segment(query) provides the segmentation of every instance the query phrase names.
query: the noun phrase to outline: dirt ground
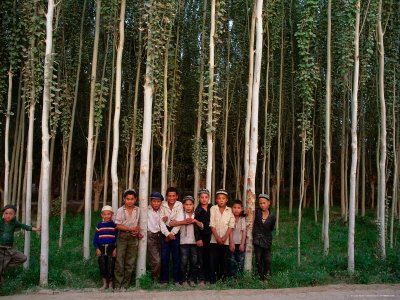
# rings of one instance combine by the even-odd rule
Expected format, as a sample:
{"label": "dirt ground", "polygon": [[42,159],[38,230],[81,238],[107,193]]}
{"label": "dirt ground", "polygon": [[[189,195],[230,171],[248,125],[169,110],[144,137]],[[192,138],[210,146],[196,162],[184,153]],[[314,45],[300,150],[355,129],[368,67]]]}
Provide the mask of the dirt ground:
{"label": "dirt ground", "polygon": [[109,292],[101,292],[91,289],[80,291],[63,291],[41,290],[33,293],[2,297],[2,300],[68,300],[79,299],[83,300],[114,299],[123,299],[147,300],[154,299],[161,300],[168,299],[179,300],[194,299],[222,300],[249,299],[247,300],[286,299],[301,299],[309,300],[320,299],[326,300],[355,299],[381,299],[385,298],[392,299],[400,299],[400,284],[386,285],[333,285],[284,289],[250,290],[202,290],[194,289],[178,291],[154,291],[136,290],[123,293]]}

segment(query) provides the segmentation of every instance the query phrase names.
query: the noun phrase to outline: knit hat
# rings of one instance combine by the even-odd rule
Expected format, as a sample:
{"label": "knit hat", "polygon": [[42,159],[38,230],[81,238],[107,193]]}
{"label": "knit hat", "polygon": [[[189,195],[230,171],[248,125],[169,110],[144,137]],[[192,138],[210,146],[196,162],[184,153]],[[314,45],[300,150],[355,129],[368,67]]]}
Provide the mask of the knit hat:
{"label": "knit hat", "polygon": [[17,211],[17,207],[15,205],[7,204],[9,205],[5,205],[2,210],[2,212],[3,212],[8,209],[13,209],[16,214]]}
{"label": "knit hat", "polygon": [[224,189],[220,189],[216,191],[216,195],[221,194],[226,195],[224,196],[228,197],[228,192]]}
{"label": "knit hat", "polygon": [[152,192],[150,198],[151,199],[160,199],[162,202],[164,199],[164,198],[161,193],[157,192]]}
{"label": "knit hat", "polygon": [[265,194],[259,194],[258,199],[263,198],[269,201],[270,201],[270,199],[269,195]]}
{"label": "knit hat", "polygon": [[109,205],[105,205],[105,207],[104,205],[101,211],[101,212],[106,211],[113,211],[112,207]]}
{"label": "knit hat", "polygon": [[182,203],[184,203],[188,201],[192,201],[193,205],[195,201],[193,197],[189,195],[188,195],[184,197],[182,201]]}
{"label": "knit hat", "polygon": [[203,194],[208,194],[206,195],[210,196],[210,193],[208,189],[201,189],[198,191],[198,195]]}

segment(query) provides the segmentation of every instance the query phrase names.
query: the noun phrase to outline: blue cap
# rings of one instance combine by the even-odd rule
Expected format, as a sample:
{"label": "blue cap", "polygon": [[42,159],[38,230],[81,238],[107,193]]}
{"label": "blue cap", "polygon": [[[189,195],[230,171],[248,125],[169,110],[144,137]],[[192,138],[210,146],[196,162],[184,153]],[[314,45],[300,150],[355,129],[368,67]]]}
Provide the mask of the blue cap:
{"label": "blue cap", "polygon": [[157,192],[152,192],[150,198],[153,199],[160,199],[162,202],[164,199],[164,198],[161,193]]}

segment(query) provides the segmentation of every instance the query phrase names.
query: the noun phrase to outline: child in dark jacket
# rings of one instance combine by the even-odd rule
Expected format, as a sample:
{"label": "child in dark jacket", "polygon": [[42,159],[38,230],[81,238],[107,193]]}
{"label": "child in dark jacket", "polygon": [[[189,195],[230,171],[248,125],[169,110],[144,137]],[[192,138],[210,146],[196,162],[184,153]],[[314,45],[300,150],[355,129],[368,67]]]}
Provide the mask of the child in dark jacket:
{"label": "child in dark jacket", "polygon": [[272,232],[274,229],[276,218],[269,209],[270,203],[269,195],[261,194],[258,196],[260,209],[256,209],[253,230],[253,242],[255,253],[256,265],[260,279],[268,282],[267,277],[271,272],[271,254],[272,236]]}
{"label": "child in dark jacket", "polygon": [[111,206],[106,205],[102,209],[101,214],[103,221],[98,223],[94,237],[93,244],[96,250],[96,254],[98,257],[98,261],[101,274],[103,279],[103,283],[102,290],[107,288],[107,285],[111,289],[113,288],[114,268],[115,264],[116,250],[117,232],[116,224],[112,220],[113,212]]}

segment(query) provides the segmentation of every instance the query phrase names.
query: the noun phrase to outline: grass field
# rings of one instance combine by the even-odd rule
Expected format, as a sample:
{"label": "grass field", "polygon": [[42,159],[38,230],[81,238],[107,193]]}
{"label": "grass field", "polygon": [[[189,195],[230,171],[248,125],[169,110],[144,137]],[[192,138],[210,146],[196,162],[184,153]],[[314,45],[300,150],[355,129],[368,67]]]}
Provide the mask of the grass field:
{"label": "grass field", "polygon": [[[282,288],[342,283],[400,283],[400,250],[399,223],[397,219],[395,230],[395,248],[390,249],[387,242],[387,260],[380,260],[377,255],[377,228],[373,211],[367,213],[365,217],[356,217],[355,254],[355,276],[350,276],[347,271],[347,228],[337,209],[331,210],[330,236],[330,248],[328,257],[323,256],[323,242],[321,238],[321,224],[322,212],[318,214],[319,220],[315,224],[313,208],[304,209],[301,234],[301,266],[297,268],[297,210],[290,217],[286,208],[281,209],[279,235],[275,232],[272,250],[272,276],[268,285],[263,284],[251,273],[246,273],[236,279],[228,279],[210,288],[214,289],[245,288]],[[58,244],[59,221],[57,217],[50,218],[49,289],[78,289],[99,287],[101,283],[96,256],[93,248],[90,260],[84,260],[82,247],[83,237],[83,215],[78,214],[74,215],[68,214],[66,219],[63,248],[59,249]],[[25,272],[21,266],[6,271],[4,275],[4,285],[0,290],[0,296],[37,290],[39,279],[39,268],[40,236],[32,232],[31,257],[30,269]],[[147,275],[140,279],[142,288],[155,289],[156,286]],[[17,232],[15,238],[15,246],[23,251],[24,232]],[[95,227],[100,218],[98,213],[93,213],[92,236]],[[163,289],[178,289],[170,285]]]}

